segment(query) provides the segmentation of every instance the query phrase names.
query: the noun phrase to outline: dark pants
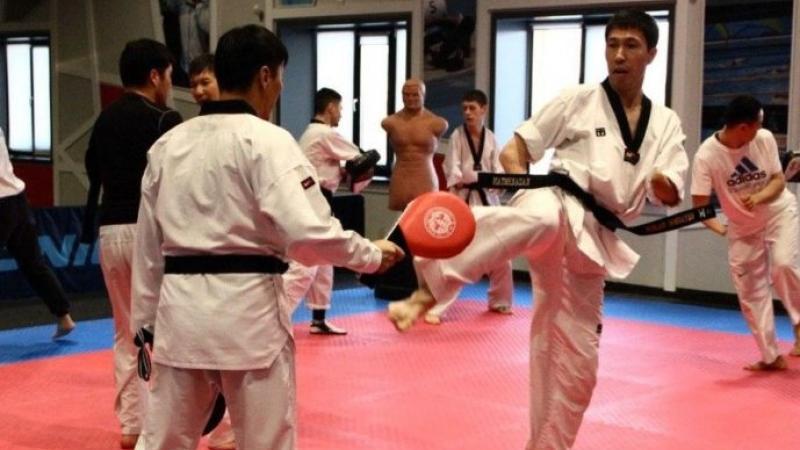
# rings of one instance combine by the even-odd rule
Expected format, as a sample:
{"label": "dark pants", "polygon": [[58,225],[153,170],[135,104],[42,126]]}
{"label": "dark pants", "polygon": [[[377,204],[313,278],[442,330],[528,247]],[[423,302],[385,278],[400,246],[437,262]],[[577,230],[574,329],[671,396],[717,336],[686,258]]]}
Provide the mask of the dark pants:
{"label": "dark pants", "polygon": [[53,272],[46,264],[40,249],[34,220],[23,191],[15,196],[0,198],[0,248],[5,247],[16,261],[21,271],[37,294],[42,298],[50,311],[55,316],[60,317],[68,313],[70,307],[63,288]]}
{"label": "dark pants", "polygon": [[418,288],[418,282],[413,264],[413,257],[405,241],[405,237],[397,226],[388,237],[388,240],[393,242],[402,248],[406,254],[405,258],[381,274],[364,274],[360,276],[360,281],[367,286],[374,289],[374,294],[376,298],[386,300],[399,300],[410,296]]}

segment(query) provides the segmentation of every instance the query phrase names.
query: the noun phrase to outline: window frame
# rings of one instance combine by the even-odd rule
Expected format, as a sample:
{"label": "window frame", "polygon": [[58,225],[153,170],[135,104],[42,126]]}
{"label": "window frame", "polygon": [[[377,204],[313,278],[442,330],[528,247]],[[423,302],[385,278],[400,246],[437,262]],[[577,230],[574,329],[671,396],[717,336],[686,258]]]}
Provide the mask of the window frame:
{"label": "window frame", "polygon": [[[282,19],[277,22],[277,29],[279,33],[282,26],[294,27],[299,26],[306,26],[314,31],[315,36],[312,42],[312,65],[316,71],[317,55],[316,33],[320,31],[351,31],[356,32],[353,41],[355,47],[354,52],[354,98],[359,100],[360,88],[359,74],[360,70],[360,33],[366,34],[384,32],[389,36],[389,68],[388,79],[387,116],[396,112],[397,108],[396,100],[397,96],[393,88],[398,82],[396,73],[397,41],[397,31],[405,30],[406,57],[405,78],[409,79],[411,72],[411,60],[413,56],[411,44],[413,24],[411,14],[393,14],[378,14],[367,17],[347,16],[339,16],[311,19]],[[386,140],[386,162],[375,167],[375,174],[377,178],[390,178],[394,161],[394,154],[387,135]],[[360,127],[360,107],[353,112],[353,142],[359,145]],[[323,86],[317,86],[317,77],[314,76],[314,93]],[[280,123],[280,108],[277,108],[278,114],[275,119]],[[310,99],[313,108],[313,94]]]}
{"label": "window frame", "polygon": [[[374,20],[355,22],[348,24],[323,24],[317,27],[316,33],[330,29],[325,26],[331,26],[337,31],[350,31],[354,33],[353,45],[355,46],[354,51],[353,87],[354,99],[358,99],[357,107],[353,110],[353,142],[360,146],[361,82],[360,78],[361,62],[361,36],[385,34],[388,38],[389,52],[388,70],[387,116],[394,113],[397,109],[395,88],[396,82],[397,31],[401,29],[406,30],[406,77],[410,76],[410,65],[408,61],[410,53],[410,20],[405,20],[405,26],[398,26],[404,19],[391,20],[392,23],[374,23]],[[386,163],[375,166],[375,176],[390,177],[394,163],[394,152],[386,135]],[[316,64],[317,51],[315,38],[314,57]],[[315,92],[322,87],[317,85],[315,76]]]}
{"label": "window frame", "polygon": [[[0,68],[3,72],[1,88],[5,95],[5,103],[2,117],[0,117],[0,125],[3,129],[10,158],[14,160],[52,161],[53,141],[53,95],[52,88],[53,78],[52,61],[53,55],[52,40],[49,33],[38,31],[24,32],[0,33],[0,52],[2,52],[2,64]],[[11,146],[10,135],[10,104],[8,72],[8,63],[6,49],[9,44],[29,44],[30,85],[31,121],[31,150],[16,149]],[[44,47],[48,49],[48,76],[50,87],[50,93],[48,101],[50,113],[50,146],[45,149],[36,149],[36,111],[34,99],[35,89],[34,58],[34,49]]]}
{"label": "window frame", "polygon": [[[582,22],[581,56],[580,83],[584,83],[585,73],[586,31],[587,25],[607,24],[608,19],[624,5],[611,7],[590,8],[579,6],[573,6],[557,8],[528,9],[509,12],[496,12],[491,14],[491,70],[489,76],[489,88],[492,98],[496,97],[497,82],[496,71],[496,45],[498,29],[498,22],[506,20],[518,20],[523,23],[527,34],[526,42],[525,71],[526,76],[525,109],[529,118],[535,111],[531,111],[532,40],[533,25],[539,23],[557,23]],[[647,4],[646,11],[665,11],[669,27],[668,46],[665,93],[665,105],[670,107],[672,99],[672,75],[674,54],[675,24],[675,3],[659,3]],[[495,129],[495,121],[496,109],[493,109],[488,120],[490,128]],[[566,16],[563,20],[559,19],[539,21],[535,18]]]}

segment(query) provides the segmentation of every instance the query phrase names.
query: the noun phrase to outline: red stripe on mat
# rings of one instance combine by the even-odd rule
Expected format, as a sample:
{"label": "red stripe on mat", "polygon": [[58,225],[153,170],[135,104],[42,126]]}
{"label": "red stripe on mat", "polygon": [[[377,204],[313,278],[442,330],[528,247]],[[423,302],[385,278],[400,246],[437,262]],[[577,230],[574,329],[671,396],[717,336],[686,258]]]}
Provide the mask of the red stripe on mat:
{"label": "red stripe on mat", "polygon": [[[335,319],[351,331],[346,337],[309,336],[304,324],[297,327],[299,427],[299,450],[523,449],[527,433],[527,386],[529,311],[521,310],[511,317],[485,313],[479,302],[462,302],[452,309],[449,320],[439,327],[422,324],[403,335],[396,333],[381,314],[365,314]],[[732,449],[794,449],[800,440],[800,401],[800,360],[794,358],[787,373],[749,374],[740,367],[758,357],[751,337],[618,320],[607,320],[602,341],[600,379],[575,448],[591,450]],[[116,449],[118,431],[112,408],[113,380],[109,351],[0,366],[0,449]]]}

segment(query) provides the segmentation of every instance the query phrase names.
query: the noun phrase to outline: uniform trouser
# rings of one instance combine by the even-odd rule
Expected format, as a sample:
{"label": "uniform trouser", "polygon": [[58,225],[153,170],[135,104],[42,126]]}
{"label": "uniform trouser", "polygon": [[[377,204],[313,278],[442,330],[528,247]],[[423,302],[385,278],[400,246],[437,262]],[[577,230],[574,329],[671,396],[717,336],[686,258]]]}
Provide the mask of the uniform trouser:
{"label": "uniform trouser", "polygon": [[796,205],[792,205],[770,218],[764,230],[749,236],[729,239],[729,261],[732,279],[738,295],[741,310],[762,355],[762,360],[767,363],[773,362],[780,354],[777,343],[770,281],[790,317],[792,324],[797,324],[800,319],[800,269],[798,265],[800,253],[800,227]]}
{"label": "uniform trouser", "polygon": [[[510,306],[513,300],[513,274],[511,261],[506,261],[488,272],[489,282],[489,288],[487,294],[489,306],[491,308],[505,305]],[[437,301],[436,305],[429,310],[428,315],[441,316],[457,299],[457,295],[449,299],[444,299]]]}
{"label": "uniform trouser", "polygon": [[[491,308],[502,306],[511,306],[513,299],[513,274],[512,263],[509,259],[500,263],[495,267],[490,269],[486,272],[489,278],[489,288],[487,294],[489,306]],[[481,197],[478,190],[470,189],[455,189],[451,192],[465,199],[472,208],[483,205]],[[428,315],[441,316],[457,299],[457,294],[449,298],[437,299],[437,304],[428,311]],[[499,205],[500,201],[496,193],[490,190],[483,189],[484,194],[488,199],[490,205]]]}
{"label": "uniform trouser", "polygon": [[155,363],[151,380],[149,407],[144,431],[140,438],[141,444],[136,450],[196,450],[202,430],[212,411],[216,396],[221,390],[226,400],[236,438],[237,450],[294,450],[296,443],[296,407],[294,345],[290,338],[269,368],[249,370],[182,369]]}
{"label": "uniform trouser", "polygon": [[46,264],[39,246],[37,233],[33,216],[30,210],[24,191],[16,195],[0,198],[0,248],[5,247],[17,263],[20,270],[38,296],[42,298],[51,313],[59,318],[69,312],[70,306],[63,288],[50,267]]}
{"label": "uniform trouser", "polygon": [[531,331],[530,364],[530,437],[527,448],[537,450],[568,449],[574,441],[584,413],[589,404],[596,380],[604,280],[604,270],[585,256],[577,249],[560,199],[552,189],[539,189],[530,191],[514,199],[512,207],[478,207],[473,209],[477,224],[475,239],[461,254],[446,260],[415,259],[426,284],[436,300],[457,295],[463,284],[477,281],[488,268],[523,254],[530,264],[535,301]]}
{"label": "uniform trouser", "polygon": [[[326,310],[330,308],[333,285],[333,265],[307,266],[295,261],[291,261],[288,270],[282,275],[282,282],[293,312],[302,299],[306,297],[306,305],[313,310]],[[319,188],[333,211],[333,192],[324,188]]]}
{"label": "uniform trouser", "polygon": [[[136,224],[103,225],[99,230],[100,264],[112,309],[114,324],[114,335],[113,354],[116,391],[114,409],[121,426],[121,434],[140,434],[147,405],[147,393],[145,384],[137,377],[137,349],[133,342],[133,335],[130,329],[132,256],[135,237]],[[231,440],[230,419],[226,417],[212,433],[212,441],[223,444]]]}
{"label": "uniform trouser", "polygon": [[121,426],[122,434],[140,434],[147,398],[145,384],[137,377],[137,351],[130,328],[131,304],[131,266],[136,224],[102,225],[99,230],[100,264],[112,309],[114,325],[114,337],[113,352],[116,392],[114,409]]}
{"label": "uniform trouser", "polygon": [[292,306],[293,310],[304,297],[306,299],[306,303],[311,310],[326,310],[330,308],[333,285],[333,277],[334,273],[333,266],[329,265],[311,266],[306,266],[295,261],[291,261],[288,270],[282,275],[284,289]]}

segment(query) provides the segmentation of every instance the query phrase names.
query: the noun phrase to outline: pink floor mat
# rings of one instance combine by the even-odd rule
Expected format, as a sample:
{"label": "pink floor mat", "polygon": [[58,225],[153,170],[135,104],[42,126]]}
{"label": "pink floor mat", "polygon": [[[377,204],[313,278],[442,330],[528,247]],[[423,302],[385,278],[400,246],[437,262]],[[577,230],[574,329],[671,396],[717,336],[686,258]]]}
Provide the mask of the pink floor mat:
{"label": "pink floor mat", "polygon": [[[351,330],[346,337],[310,336],[305,325],[297,326],[299,450],[456,450],[524,449],[528,429],[527,400],[529,310],[518,309],[512,317],[486,313],[478,302],[459,302],[441,327],[420,324],[404,335],[396,332],[381,314],[372,313],[336,318],[336,322]],[[788,372],[753,375],[740,367],[758,358],[755,343],[747,336],[619,320],[605,322],[601,351],[599,382],[576,443],[575,449],[608,450],[715,449],[794,450],[800,441],[800,358],[791,358]],[[0,365],[0,449],[117,449],[118,430],[113,412],[113,384],[110,351]]]}

